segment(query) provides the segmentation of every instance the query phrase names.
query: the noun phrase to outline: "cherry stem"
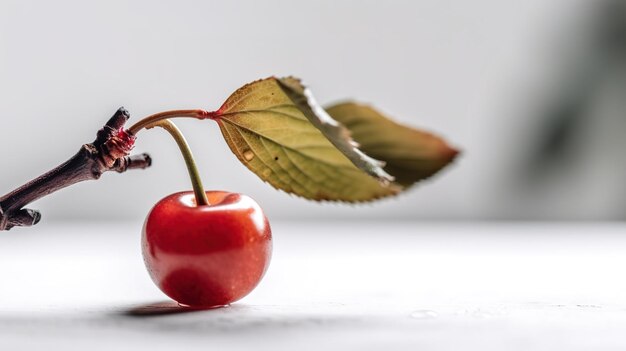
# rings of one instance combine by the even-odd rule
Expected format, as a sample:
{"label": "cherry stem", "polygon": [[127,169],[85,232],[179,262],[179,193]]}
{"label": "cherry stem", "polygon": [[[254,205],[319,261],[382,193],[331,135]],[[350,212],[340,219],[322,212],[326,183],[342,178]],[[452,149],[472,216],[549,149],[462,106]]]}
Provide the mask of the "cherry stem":
{"label": "cherry stem", "polygon": [[[155,118],[156,122],[153,122],[139,128],[139,130],[144,127],[148,129],[157,126],[162,128],[169,132],[176,142],[182,154],[187,167],[190,178],[195,196],[197,206],[206,206],[210,204],[204,190],[200,176],[192,153],[190,148],[180,129],[171,121],[167,119],[159,119]],[[135,125],[141,125],[141,121]]]}
{"label": "cherry stem", "polygon": [[212,117],[214,113],[204,110],[200,109],[195,109],[191,110],[176,110],[166,111],[151,115],[142,119],[127,129],[132,135],[136,135],[141,129],[146,128],[160,121],[172,118],[186,117],[190,117],[198,119],[204,119]]}

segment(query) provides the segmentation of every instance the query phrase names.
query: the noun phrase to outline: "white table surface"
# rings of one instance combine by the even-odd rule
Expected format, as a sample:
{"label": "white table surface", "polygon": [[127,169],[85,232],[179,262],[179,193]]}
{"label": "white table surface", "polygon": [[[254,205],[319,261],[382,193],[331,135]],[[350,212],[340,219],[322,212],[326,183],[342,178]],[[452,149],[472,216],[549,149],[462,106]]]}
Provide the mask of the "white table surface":
{"label": "white table surface", "polygon": [[0,350],[175,350],[472,350],[626,350],[626,224],[574,224],[368,222],[364,223],[274,222],[274,257],[264,280],[249,296],[227,308],[199,311],[183,309],[171,302],[152,284],[144,268],[139,246],[141,223],[99,223],[49,224],[44,222],[34,228],[0,232]]}

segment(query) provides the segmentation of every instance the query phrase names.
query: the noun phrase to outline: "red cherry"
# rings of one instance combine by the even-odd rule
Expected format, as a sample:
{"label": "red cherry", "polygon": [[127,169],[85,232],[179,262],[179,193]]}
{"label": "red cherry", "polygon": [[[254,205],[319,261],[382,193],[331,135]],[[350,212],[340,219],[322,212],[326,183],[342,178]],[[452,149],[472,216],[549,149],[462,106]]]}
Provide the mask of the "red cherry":
{"label": "red cherry", "polygon": [[158,202],[148,215],[143,229],[142,248],[145,263],[153,281],[164,293],[181,304],[191,306],[214,307],[229,304],[240,299],[252,291],[262,278],[269,264],[272,248],[271,230],[268,221],[259,205],[248,196],[220,191],[206,191],[210,205],[197,206],[193,192],[182,192],[170,195]]}

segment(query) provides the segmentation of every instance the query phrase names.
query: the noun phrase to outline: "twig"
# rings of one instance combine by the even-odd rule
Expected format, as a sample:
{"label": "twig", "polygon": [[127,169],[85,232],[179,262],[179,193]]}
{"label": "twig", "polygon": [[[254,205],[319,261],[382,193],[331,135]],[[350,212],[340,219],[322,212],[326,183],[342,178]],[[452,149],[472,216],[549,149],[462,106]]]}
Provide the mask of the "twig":
{"label": "twig", "polygon": [[5,195],[0,198],[0,231],[10,229],[16,226],[31,226],[37,224],[41,218],[41,214],[37,210],[23,209],[26,205],[51,193],[79,182],[87,180],[98,179],[105,172],[109,171],[124,172],[130,169],[143,169],[151,166],[151,157],[147,154],[128,156],[134,144],[134,136],[125,132],[123,128],[130,116],[124,108],[119,108],[102,129],[97,132],[97,138],[93,143],[83,145],[77,154],[59,166]]}

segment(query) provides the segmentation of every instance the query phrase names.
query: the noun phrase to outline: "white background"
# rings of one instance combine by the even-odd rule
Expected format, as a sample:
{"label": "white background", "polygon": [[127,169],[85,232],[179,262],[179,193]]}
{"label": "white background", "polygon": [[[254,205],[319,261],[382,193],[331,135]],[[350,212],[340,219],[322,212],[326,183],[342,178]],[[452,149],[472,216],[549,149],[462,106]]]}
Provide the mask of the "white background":
{"label": "white background", "polygon": [[[272,218],[380,218],[405,219],[564,218],[606,219],[623,218],[624,194],[614,191],[623,178],[609,167],[625,164],[618,148],[607,147],[613,154],[595,150],[585,157],[595,161],[574,179],[569,171],[536,196],[521,200],[509,182],[514,177],[516,163],[528,141],[526,133],[533,117],[524,115],[524,105],[533,98],[527,94],[551,75],[555,66],[549,46],[566,33],[576,38],[576,24],[591,2],[565,0],[508,2],[489,0],[465,2],[437,1],[53,1],[0,1],[0,190],[2,194],[64,161],[95,136],[95,132],[119,106],[126,106],[135,120],[162,110],[185,108],[217,109],[230,93],[247,82],[272,75],[296,75],[312,88],[320,102],[327,103],[348,98],[370,103],[402,122],[437,132],[463,151],[462,157],[442,174],[399,198],[359,207],[315,204],[274,191],[245,169],[230,152],[213,122],[179,122],[197,156],[206,187],[245,193],[256,199]],[[141,219],[157,200],[171,193],[190,188],[181,157],[173,142],[163,131],[141,132],[135,152],[149,152],[155,161],[152,169],[120,175],[107,173],[100,181],[80,184],[34,204],[49,219]]]}

